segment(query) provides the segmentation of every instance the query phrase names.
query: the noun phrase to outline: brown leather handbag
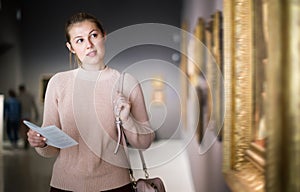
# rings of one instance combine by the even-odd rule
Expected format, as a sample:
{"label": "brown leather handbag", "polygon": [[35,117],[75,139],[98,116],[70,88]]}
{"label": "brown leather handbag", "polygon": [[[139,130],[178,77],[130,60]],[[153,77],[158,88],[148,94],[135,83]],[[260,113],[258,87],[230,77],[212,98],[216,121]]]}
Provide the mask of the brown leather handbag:
{"label": "brown leather handbag", "polygon": [[156,177],[157,178],[140,179],[136,182],[136,189],[135,187],[136,192],[165,192],[164,184],[163,183],[161,179]]}
{"label": "brown leather handbag", "polygon": [[164,184],[161,178],[160,177],[156,177],[150,178],[149,176],[143,154],[141,150],[138,150],[140,158],[142,163],[143,169],[145,173],[145,178],[140,178],[137,180],[134,178],[133,171],[131,167],[130,160],[128,152],[127,143],[125,140],[125,136],[123,130],[121,130],[122,136],[122,142],[124,146],[125,152],[128,160],[129,166],[129,171],[133,186],[135,192],[166,192]]}
{"label": "brown leather handbag", "polygon": [[[166,191],[162,179],[158,177],[149,178],[149,173],[148,175],[147,169],[142,151],[141,150],[137,150],[139,151],[140,158],[142,162],[143,169],[145,173],[145,178],[140,178],[136,181],[133,175],[133,172],[131,168],[129,168],[129,172],[132,180],[133,188],[134,188],[136,192],[164,192]],[[126,152],[127,156],[129,159],[128,152]],[[125,148],[127,148],[126,144],[125,143]],[[130,165],[130,161],[128,158],[129,163]],[[124,150],[127,151],[127,149]]]}

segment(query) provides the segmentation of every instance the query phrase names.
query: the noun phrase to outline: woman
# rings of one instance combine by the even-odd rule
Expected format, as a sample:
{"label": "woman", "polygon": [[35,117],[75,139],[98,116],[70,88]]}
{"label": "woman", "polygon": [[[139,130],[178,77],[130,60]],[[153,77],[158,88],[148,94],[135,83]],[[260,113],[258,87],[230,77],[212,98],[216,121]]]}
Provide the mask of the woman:
{"label": "woman", "polygon": [[67,21],[65,29],[67,42],[66,46],[79,62],[79,67],[76,69],[58,73],[51,78],[48,84],[45,98],[44,115],[42,127],[54,125],[60,128],[78,142],[78,145],[64,149],[59,149],[46,144],[46,139],[32,130],[28,131],[28,141],[42,157],[52,157],[57,156],[53,169],[50,191],[81,191],[79,192],[108,191],[113,192],[117,191],[128,192],[133,190],[127,166],[126,156],[122,147],[120,147],[115,155],[114,151],[117,145],[117,138],[118,138],[115,120],[116,114],[120,117],[126,138],[130,145],[136,148],[145,149],[149,147],[154,138],[154,134],[149,124],[142,91],[141,87],[135,78],[128,74],[124,76],[122,93],[117,93],[119,84],[120,73],[117,71],[106,66],[103,61],[105,52],[104,44],[105,42],[105,32],[100,22],[92,15],[85,13],[79,13],[74,15]]}

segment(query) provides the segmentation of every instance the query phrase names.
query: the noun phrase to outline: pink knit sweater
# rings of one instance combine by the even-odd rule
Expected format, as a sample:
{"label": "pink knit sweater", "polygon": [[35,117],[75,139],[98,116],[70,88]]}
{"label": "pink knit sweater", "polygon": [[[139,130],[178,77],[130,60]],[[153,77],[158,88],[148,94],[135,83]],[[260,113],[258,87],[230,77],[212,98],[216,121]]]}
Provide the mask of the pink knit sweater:
{"label": "pink knit sweater", "polygon": [[[64,72],[60,72],[53,76],[49,82],[46,93],[44,109],[44,117],[42,127],[51,125],[55,125],[60,128],[79,143],[78,145],[64,149],[58,149],[51,146],[47,146],[43,148],[36,148],[36,150],[41,156],[48,157],[57,157],[55,161],[50,185],[56,188],[72,191],[85,192],[97,192],[119,187],[128,184],[130,180],[123,148],[121,147],[116,155],[113,153],[116,145],[117,133],[114,121],[113,102],[117,90],[120,73],[113,69],[107,67],[101,71],[86,71],[81,68]],[[128,97],[131,105],[131,114],[127,121],[123,123],[124,131],[131,146],[136,148],[145,149],[149,147],[154,138],[154,133],[151,128],[149,123],[142,90],[136,79],[128,74],[124,77],[123,91],[124,95]]]}

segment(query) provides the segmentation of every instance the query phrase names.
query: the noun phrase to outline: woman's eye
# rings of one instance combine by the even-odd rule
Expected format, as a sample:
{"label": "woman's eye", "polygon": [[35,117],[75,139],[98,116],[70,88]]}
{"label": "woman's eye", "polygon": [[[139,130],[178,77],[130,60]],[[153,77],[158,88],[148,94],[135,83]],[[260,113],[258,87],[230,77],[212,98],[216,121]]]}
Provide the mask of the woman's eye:
{"label": "woman's eye", "polygon": [[78,39],[77,38],[76,43],[82,43],[83,41],[83,39]]}
{"label": "woman's eye", "polygon": [[96,33],[95,33],[90,35],[94,38],[95,38],[99,35]]}

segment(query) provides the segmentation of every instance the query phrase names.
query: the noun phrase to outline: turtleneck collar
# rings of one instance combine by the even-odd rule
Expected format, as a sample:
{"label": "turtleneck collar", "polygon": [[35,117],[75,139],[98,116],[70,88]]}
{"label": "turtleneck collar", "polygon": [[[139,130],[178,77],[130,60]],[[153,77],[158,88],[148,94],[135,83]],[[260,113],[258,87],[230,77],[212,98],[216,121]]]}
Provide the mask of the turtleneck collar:
{"label": "turtleneck collar", "polygon": [[91,81],[96,81],[101,73],[107,70],[108,68],[106,65],[105,68],[101,70],[86,70],[81,67],[78,68],[77,77],[80,77],[78,78],[86,80]]}

